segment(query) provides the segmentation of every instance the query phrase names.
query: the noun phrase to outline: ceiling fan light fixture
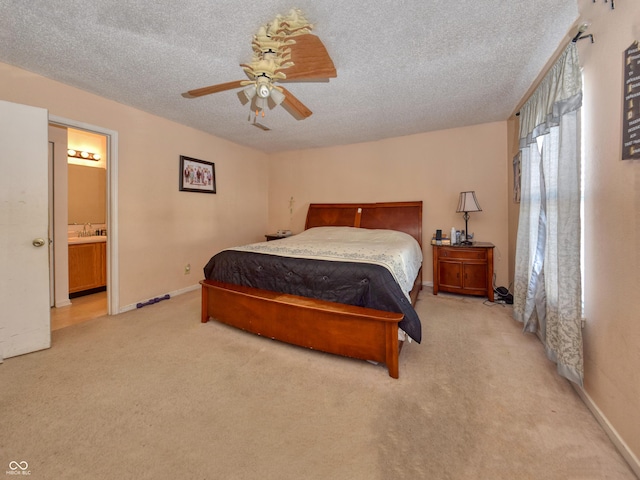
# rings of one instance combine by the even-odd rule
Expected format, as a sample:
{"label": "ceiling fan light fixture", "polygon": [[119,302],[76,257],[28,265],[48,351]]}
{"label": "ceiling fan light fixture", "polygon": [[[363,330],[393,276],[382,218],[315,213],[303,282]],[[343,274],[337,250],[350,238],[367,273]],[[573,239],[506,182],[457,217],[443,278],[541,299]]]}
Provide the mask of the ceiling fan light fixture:
{"label": "ceiling fan light fixture", "polygon": [[272,88],[271,91],[271,98],[276,105],[280,105],[285,99],[285,95],[281,91],[276,88]]}
{"label": "ceiling fan light fixture", "polygon": [[263,117],[267,106],[271,109],[280,105],[297,120],[303,120],[313,113],[287,90],[274,84],[281,81],[326,81],[337,76],[334,64],[321,41],[310,32],[313,28],[299,9],[291,9],[287,15],[277,15],[273,21],[260,27],[251,42],[253,53],[252,62],[240,65],[249,79],[229,82],[191,90],[182,94],[186,98],[193,98],[243,87],[242,93],[238,92],[238,98],[243,105],[250,103],[257,116],[261,109]]}
{"label": "ceiling fan light fixture", "polygon": [[266,99],[270,96],[272,88],[271,81],[268,77],[262,76],[257,78],[255,86],[256,90],[256,95],[262,99]]}
{"label": "ceiling fan light fixture", "polygon": [[270,88],[265,84],[258,84],[256,88],[256,95],[262,99],[267,99],[270,95]]}
{"label": "ceiling fan light fixture", "polygon": [[268,98],[258,97],[256,99],[256,105],[257,109],[262,110],[264,111],[267,107],[268,106],[267,99]]}
{"label": "ceiling fan light fixture", "polygon": [[250,101],[255,97],[256,93],[256,86],[254,85],[250,85],[244,89],[243,88],[243,92],[248,101]]}

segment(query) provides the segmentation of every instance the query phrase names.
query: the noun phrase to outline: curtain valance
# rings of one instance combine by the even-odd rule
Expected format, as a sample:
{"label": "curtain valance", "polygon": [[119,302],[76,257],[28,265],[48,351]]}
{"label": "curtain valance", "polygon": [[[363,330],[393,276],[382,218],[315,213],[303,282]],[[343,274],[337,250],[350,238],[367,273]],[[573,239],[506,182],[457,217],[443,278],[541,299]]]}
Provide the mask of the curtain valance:
{"label": "curtain valance", "polygon": [[572,41],[544,78],[538,87],[520,110],[520,149],[535,141],[536,137],[548,133],[551,126],[558,126],[561,115],[580,109],[582,102],[582,77],[579,65],[577,47]]}

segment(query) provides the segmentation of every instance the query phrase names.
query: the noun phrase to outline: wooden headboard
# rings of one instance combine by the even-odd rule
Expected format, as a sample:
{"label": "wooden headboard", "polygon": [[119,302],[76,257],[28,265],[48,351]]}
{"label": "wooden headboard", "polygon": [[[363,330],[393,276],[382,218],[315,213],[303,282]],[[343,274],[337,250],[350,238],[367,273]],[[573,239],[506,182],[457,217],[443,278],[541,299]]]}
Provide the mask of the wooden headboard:
{"label": "wooden headboard", "polygon": [[305,230],[313,227],[328,226],[348,226],[373,229],[387,229],[401,231],[413,236],[422,247],[422,200],[412,202],[357,203],[325,204],[310,204],[306,219]]}

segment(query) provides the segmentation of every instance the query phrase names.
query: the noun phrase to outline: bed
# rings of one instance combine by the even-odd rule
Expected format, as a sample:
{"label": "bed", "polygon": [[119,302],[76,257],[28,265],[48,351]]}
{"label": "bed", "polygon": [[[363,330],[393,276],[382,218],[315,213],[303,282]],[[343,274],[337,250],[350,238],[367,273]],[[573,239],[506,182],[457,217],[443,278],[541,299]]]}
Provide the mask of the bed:
{"label": "bed", "polygon": [[[421,263],[415,269],[415,278],[402,278],[382,265],[370,264],[366,259],[339,261],[282,255],[278,252],[299,240],[294,238],[228,249],[214,255],[205,267],[205,278],[202,282],[202,302],[201,321],[205,323],[212,319],[252,333],[300,346],[339,355],[385,364],[391,377],[399,378],[399,356],[405,337],[421,342],[421,324],[413,308],[422,285]],[[309,205],[304,232],[294,237],[348,231],[362,236],[365,230],[385,230],[384,234],[407,237],[421,252],[422,238],[422,201],[410,202],[314,204]],[[324,284],[338,278],[342,281],[344,276],[355,278],[349,287],[339,289],[354,297],[346,299],[329,288],[325,292]],[[312,280],[300,274],[303,268],[312,267]],[[327,229],[323,227],[347,227],[336,229]]]}

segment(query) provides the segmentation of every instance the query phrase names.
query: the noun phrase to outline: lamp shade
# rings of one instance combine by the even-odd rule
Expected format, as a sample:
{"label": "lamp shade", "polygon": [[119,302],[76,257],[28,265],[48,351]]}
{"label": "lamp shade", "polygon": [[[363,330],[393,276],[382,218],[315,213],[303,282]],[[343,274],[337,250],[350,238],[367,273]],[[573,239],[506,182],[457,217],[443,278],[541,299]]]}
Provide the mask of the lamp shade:
{"label": "lamp shade", "polygon": [[256,87],[253,83],[252,85],[250,85],[244,89],[243,88],[243,92],[247,100],[251,101],[256,94]]}
{"label": "lamp shade", "polygon": [[256,108],[260,110],[265,110],[268,105],[267,98],[258,97],[257,95],[256,100]]}
{"label": "lamp shade", "polygon": [[475,191],[467,191],[465,192],[461,192],[460,194],[458,206],[456,212],[469,212],[482,211],[482,210],[478,203],[475,195]]}
{"label": "lamp shade", "polygon": [[279,105],[284,101],[285,97],[284,93],[283,93],[276,88],[272,88],[270,94],[270,96],[273,101],[276,105]]}

